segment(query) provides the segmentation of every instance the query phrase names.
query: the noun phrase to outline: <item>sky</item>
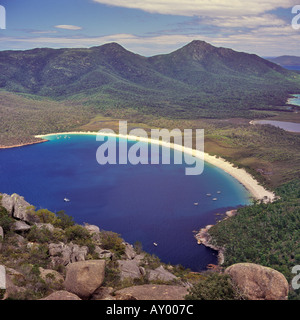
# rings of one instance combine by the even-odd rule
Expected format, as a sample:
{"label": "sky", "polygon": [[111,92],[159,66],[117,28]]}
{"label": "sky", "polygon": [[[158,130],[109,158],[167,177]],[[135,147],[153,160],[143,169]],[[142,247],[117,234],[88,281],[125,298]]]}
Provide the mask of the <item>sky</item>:
{"label": "sky", "polygon": [[[295,55],[300,56],[300,15],[298,20],[296,12],[300,12],[300,0],[125,0],[0,0],[0,5],[5,8],[6,15],[6,29],[0,29],[0,50],[22,50],[43,47],[59,48],[66,47],[89,47],[102,45],[111,42],[116,42],[131,51],[145,56],[149,56],[171,52],[194,40],[202,40],[218,47],[225,47],[240,51],[257,54],[264,57],[273,57],[283,55]],[[292,19],[299,23],[299,29],[292,27]],[[299,5],[299,10],[292,12],[294,5]],[[4,14],[0,15],[0,26]]]}

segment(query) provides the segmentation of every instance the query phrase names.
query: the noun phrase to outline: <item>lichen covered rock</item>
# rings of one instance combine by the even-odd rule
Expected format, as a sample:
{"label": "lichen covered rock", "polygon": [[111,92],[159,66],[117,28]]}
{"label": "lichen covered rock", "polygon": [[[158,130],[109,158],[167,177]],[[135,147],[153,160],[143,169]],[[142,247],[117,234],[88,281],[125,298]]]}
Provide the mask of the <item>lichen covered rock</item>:
{"label": "lichen covered rock", "polygon": [[279,272],[273,269],[259,265],[250,263],[239,263],[231,266],[226,269],[225,273],[230,275],[234,283],[245,297],[250,300],[287,300],[288,295],[289,287],[288,283],[285,277]]}
{"label": "lichen covered rock", "polygon": [[82,261],[69,264],[67,268],[66,277],[64,284],[65,289],[69,292],[73,293],[83,299],[88,299],[95,291],[98,288],[102,285],[104,279],[105,273],[105,260],[89,260],[87,261]]}

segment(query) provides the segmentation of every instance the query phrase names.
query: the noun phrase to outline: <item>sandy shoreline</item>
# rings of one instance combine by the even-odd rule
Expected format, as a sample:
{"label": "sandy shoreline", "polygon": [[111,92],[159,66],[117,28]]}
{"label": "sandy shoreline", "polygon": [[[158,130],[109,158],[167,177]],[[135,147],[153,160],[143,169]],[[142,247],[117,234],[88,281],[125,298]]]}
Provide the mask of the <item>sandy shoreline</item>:
{"label": "sandy shoreline", "polygon": [[[272,192],[267,190],[262,186],[244,169],[236,168],[230,163],[224,159],[209,155],[208,153],[198,151],[194,149],[183,147],[179,145],[173,144],[169,144],[166,142],[149,138],[135,137],[136,136],[114,134],[110,133],[101,133],[101,135],[117,137],[128,139],[128,140],[141,141],[153,144],[158,144],[166,147],[170,147],[176,150],[181,151],[196,157],[209,163],[221,169],[229,174],[237,180],[249,191],[253,198],[261,200],[272,201],[275,199],[275,194]],[[69,135],[73,134],[82,135],[98,135],[98,132],[64,132],[60,133],[56,133],[43,135],[38,135],[34,137],[44,139],[48,136],[57,135]]]}

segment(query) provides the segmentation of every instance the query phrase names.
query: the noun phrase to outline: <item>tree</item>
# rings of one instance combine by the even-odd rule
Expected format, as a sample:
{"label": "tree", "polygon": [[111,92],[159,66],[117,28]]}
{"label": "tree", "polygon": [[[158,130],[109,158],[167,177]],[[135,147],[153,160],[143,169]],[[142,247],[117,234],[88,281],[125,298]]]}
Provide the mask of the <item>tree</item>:
{"label": "tree", "polygon": [[109,231],[103,231],[105,232],[101,232],[101,243],[103,248],[107,250],[111,250],[113,251],[120,256],[125,253],[125,246],[122,239],[119,234]]}
{"label": "tree", "polygon": [[41,222],[44,223],[48,223],[52,224],[54,223],[56,219],[56,215],[52,212],[46,209],[41,209],[36,212],[36,216],[38,216]]}
{"label": "tree", "polygon": [[67,215],[64,210],[63,210],[56,212],[56,216],[57,218],[54,223],[55,226],[60,228],[65,229],[69,227],[74,226],[75,223],[74,222],[73,217]]}
{"label": "tree", "polygon": [[187,300],[236,300],[240,299],[238,292],[234,287],[231,280],[230,276],[217,273],[212,273],[205,276],[195,285],[189,290],[189,294],[184,298]]}

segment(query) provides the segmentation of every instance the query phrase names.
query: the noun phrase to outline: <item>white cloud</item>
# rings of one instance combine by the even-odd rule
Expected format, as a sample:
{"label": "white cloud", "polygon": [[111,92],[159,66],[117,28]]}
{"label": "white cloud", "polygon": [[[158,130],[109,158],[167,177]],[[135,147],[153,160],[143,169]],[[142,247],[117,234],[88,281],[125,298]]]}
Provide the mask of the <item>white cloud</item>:
{"label": "white cloud", "polygon": [[256,28],[262,26],[282,26],[287,25],[285,21],[272,14],[263,14],[261,15],[257,15],[232,17],[228,17],[206,18],[200,20],[199,24],[215,25],[214,26],[230,28]]}
{"label": "white cloud", "polygon": [[222,16],[243,15],[248,15],[259,14],[279,8],[290,8],[298,3],[300,0],[253,0],[249,1],[241,0],[166,0],[94,0],[92,1],[111,6],[115,6],[141,10],[152,13],[189,16],[210,16],[212,17],[222,15]]}
{"label": "white cloud", "polygon": [[55,28],[63,29],[68,30],[80,30],[83,28],[78,26],[72,25],[56,25]]}

